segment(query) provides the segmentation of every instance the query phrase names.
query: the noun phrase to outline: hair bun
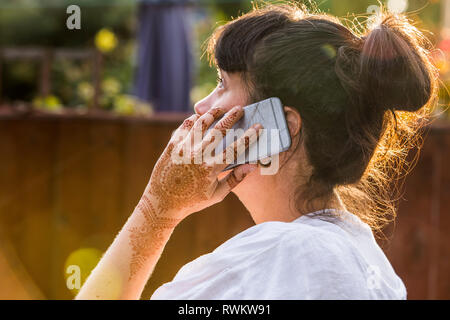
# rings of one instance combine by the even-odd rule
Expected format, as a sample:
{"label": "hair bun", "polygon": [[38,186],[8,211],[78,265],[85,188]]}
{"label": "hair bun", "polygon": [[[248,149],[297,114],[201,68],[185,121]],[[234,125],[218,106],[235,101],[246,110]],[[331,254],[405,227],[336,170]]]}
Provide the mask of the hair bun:
{"label": "hair bun", "polygon": [[360,58],[360,83],[363,87],[363,95],[368,98],[367,102],[385,110],[416,111],[424,106],[429,100],[433,94],[435,76],[433,72],[433,67],[423,46],[424,36],[402,16],[389,14],[382,17],[382,22],[371,30],[364,38]]}

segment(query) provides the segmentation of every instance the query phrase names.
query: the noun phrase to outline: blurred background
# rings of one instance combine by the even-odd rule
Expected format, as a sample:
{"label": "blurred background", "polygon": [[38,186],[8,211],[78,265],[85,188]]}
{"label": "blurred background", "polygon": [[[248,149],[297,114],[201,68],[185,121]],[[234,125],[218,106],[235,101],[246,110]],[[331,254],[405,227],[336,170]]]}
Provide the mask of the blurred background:
{"label": "blurred background", "polygon": [[[193,104],[208,94],[216,85],[217,70],[210,67],[203,51],[205,41],[215,27],[251,9],[251,2],[235,0],[97,0],[76,1],[56,0],[0,0],[0,299],[72,299],[78,290],[70,285],[71,265],[80,266],[82,283],[132,212],[144,189],[154,164],[165,146],[171,133],[193,110]],[[409,299],[450,299],[450,115],[448,111],[450,71],[450,0],[322,0],[306,4],[352,21],[355,14],[372,15],[381,3],[394,12],[407,12],[420,28],[428,30],[427,36],[436,47],[432,57],[441,74],[440,103],[435,112],[436,120],[430,127],[416,168],[406,180],[396,223],[388,228],[380,244],[407,287]],[[234,195],[230,194],[225,201],[189,217],[175,230],[141,298],[148,299],[158,286],[171,280],[182,265],[214,249],[223,242],[253,224],[249,214]]]}

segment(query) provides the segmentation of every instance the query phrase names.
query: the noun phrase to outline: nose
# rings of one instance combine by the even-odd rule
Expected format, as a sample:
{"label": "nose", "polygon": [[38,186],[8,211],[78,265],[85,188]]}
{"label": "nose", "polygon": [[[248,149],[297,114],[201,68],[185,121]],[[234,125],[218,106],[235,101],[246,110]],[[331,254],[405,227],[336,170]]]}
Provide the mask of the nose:
{"label": "nose", "polygon": [[205,113],[210,109],[211,105],[207,103],[207,99],[205,98],[199,101],[194,105],[194,109],[197,114],[201,115]]}

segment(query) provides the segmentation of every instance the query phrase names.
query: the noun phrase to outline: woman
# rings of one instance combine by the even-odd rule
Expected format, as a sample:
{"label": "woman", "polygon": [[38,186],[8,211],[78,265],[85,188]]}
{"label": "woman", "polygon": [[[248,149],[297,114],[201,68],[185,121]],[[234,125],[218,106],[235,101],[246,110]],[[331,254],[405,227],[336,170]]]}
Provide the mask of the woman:
{"label": "woman", "polygon": [[[287,5],[258,8],[217,29],[209,41],[208,51],[219,70],[219,84],[212,93],[195,105],[196,114],[187,119],[177,130],[155,166],[148,185],[136,209],[79,292],[77,299],[138,299],[172,232],[179,222],[189,215],[221,201],[232,190],[252,215],[255,225],[227,241],[212,252],[185,265],[170,282],[157,289],[152,299],[406,299],[406,288],[375,241],[373,231],[379,230],[395,213],[389,185],[405,168],[406,151],[416,144],[418,129],[424,122],[436,97],[436,72],[429,60],[421,33],[403,17],[384,14],[363,35],[357,34],[329,15],[307,13],[305,9]],[[217,119],[226,115],[214,128],[222,132],[230,127],[244,114],[241,107],[270,97],[279,97],[283,103],[292,143],[289,150],[278,155],[279,169],[275,175],[261,175],[261,163],[240,165],[224,177],[219,173],[227,164],[213,163],[185,164],[174,161],[174,154],[192,158],[215,140],[204,131]],[[255,140],[261,126],[257,125],[229,148],[237,149]],[[202,135],[187,154],[182,147],[192,143],[194,133]],[[187,132],[183,139],[177,139],[180,132]]]}

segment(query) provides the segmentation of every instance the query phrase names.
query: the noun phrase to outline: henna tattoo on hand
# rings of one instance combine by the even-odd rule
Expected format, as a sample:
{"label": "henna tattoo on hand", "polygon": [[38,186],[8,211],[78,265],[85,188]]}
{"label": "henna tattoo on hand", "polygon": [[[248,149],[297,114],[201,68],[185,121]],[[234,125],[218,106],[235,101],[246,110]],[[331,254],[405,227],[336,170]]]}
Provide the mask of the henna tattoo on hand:
{"label": "henna tattoo on hand", "polygon": [[130,235],[130,244],[132,248],[132,254],[130,264],[130,270],[129,281],[143,268],[148,257],[164,246],[165,232],[171,232],[179,222],[179,220],[165,217],[159,217],[147,195],[144,195],[138,205],[137,210],[144,216],[145,220],[141,226],[137,227],[133,227],[129,229]]}
{"label": "henna tattoo on hand", "polygon": [[154,168],[154,173],[151,180],[149,193],[155,197],[160,205],[163,204],[163,207],[159,207],[160,211],[172,210],[180,210],[193,205],[200,201],[209,199],[210,194],[210,190],[212,167],[202,165],[190,164],[175,164],[171,162],[171,154],[175,145],[170,143],[167,150]]}
{"label": "henna tattoo on hand", "polygon": [[[175,148],[175,143],[171,140],[156,164],[146,190],[136,209],[143,217],[143,224],[129,228],[132,253],[130,268],[130,281],[145,266],[149,257],[161,250],[173,229],[184,217],[186,213],[192,212],[196,209],[202,209],[201,204],[211,199],[217,185],[217,177],[214,173],[214,167],[205,163],[199,165],[194,162],[188,163],[176,163],[171,159]],[[220,109],[213,109],[208,113],[209,119],[203,118],[197,124],[198,115],[194,115],[184,121],[180,129],[190,129],[199,124],[203,134],[207,127],[224,111]],[[237,119],[242,110],[234,109],[229,116],[219,122],[216,127],[224,135]],[[180,151],[176,150],[180,156],[184,156],[182,148]],[[195,157],[195,153],[187,156]],[[212,136],[211,143],[216,138]]]}
{"label": "henna tattoo on hand", "polygon": [[[169,143],[167,148],[155,166],[149,186],[149,190],[143,196],[136,209],[143,215],[145,220],[142,226],[130,228],[130,244],[132,248],[132,255],[130,265],[130,280],[143,268],[149,256],[154,254],[164,246],[166,232],[171,232],[181,220],[164,216],[169,212],[189,207],[209,198],[209,187],[211,183],[209,180],[212,168],[193,164],[176,164],[171,161],[171,157],[174,147],[173,143]],[[157,203],[157,211],[155,208],[152,203]]]}

